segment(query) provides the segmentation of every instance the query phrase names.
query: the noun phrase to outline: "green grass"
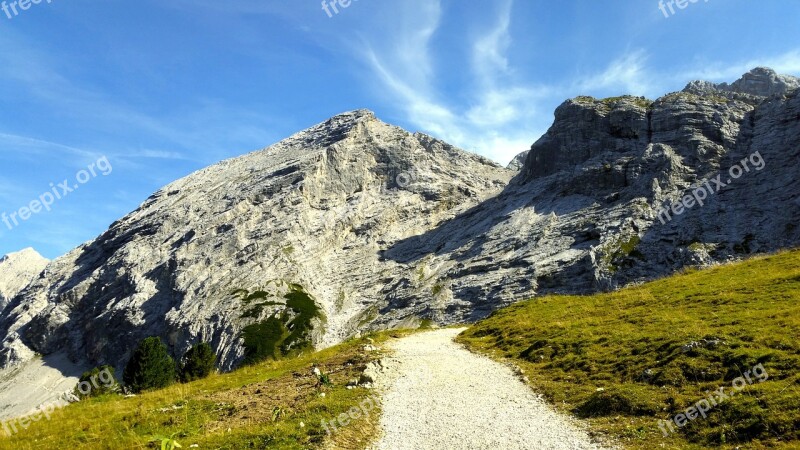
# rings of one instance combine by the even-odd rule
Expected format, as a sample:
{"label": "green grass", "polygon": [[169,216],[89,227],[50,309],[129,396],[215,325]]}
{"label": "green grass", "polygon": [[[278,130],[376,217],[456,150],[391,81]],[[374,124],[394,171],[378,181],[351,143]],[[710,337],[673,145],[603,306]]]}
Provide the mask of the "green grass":
{"label": "green grass", "polygon": [[[348,390],[345,386],[350,379],[358,378],[366,363],[379,356],[365,353],[361,348],[369,341],[365,338],[351,341],[317,353],[307,353],[293,359],[265,362],[190,383],[177,385],[129,398],[118,395],[107,395],[83,401],[53,412],[49,420],[41,419],[8,438],[0,432],[0,449],[90,449],[113,448],[140,449],[160,448],[157,437],[172,436],[184,449],[195,443],[202,449],[233,449],[256,448],[286,449],[327,448],[359,449],[365,447],[375,436],[377,420],[380,416],[379,408],[372,410],[369,418],[356,419],[329,436],[322,426],[322,420],[330,421],[374,394],[371,390],[359,388]],[[314,363],[327,375],[333,385],[320,384],[311,371]],[[379,344],[392,336],[398,337],[409,333],[396,331],[372,335],[370,339]]]}
{"label": "green grass", "polygon": [[600,100],[605,104],[612,107],[623,100],[627,100],[632,102],[636,105],[644,109],[649,109],[653,102],[643,97],[623,96],[617,97],[611,97]]}
{"label": "green grass", "polygon": [[[620,291],[590,296],[548,296],[520,303],[499,311],[462,334],[458,339],[475,349],[500,359],[510,359],[522,368],[533,388],[561,409],[586,419],[593,429],[631,449],[770,448],[800,448],[800,251],[792,251],[699,271],[692,271]],[[665,438],[656,421],[676,416],[721,387],[732,392],[732,381],[757,364],[763,364],[769,379],[763,382],[755,380],[735,396],[711,409],[706,419],[700,417]]]}
{"label": "green grass", "polygon": [[615,107],[620,101],[629,101],[640,108],[649,109],[654,102],[643,97],[625,96],[610,97],[602,99],[597,99],[590,96],[585,96],[581,95],[574,98],[575,101],[585,104],[590,104],[601,103],[611,108]]}
{"label": "green grass", "polygon": [[297,314],[287,325],[287,329],[291,330],[289,334],[281,345],[281,349],[284,354],[288,354],[293,350],[299,349],[301,350],[310,346],[310,342],[307,339],[307,335],[313,328],[313,320],[318,318],[325,322],[325,316],[312,297],[301,288],[292,288],[291,292],[285,294],[286,306]]}
{"label": "green grass", "polygon": [[[259,299],[264,299],[269,295],[267,292],[263,291],[256,291],[251,294],[247,295],[243,300],[243,304],[248,305],[254,300]],[[244,293],[246,294],[247,292],[245,289]]]}
{"label": "green grass", "polygon": [[269,358],[278,360],[282,355],[280,351],[280,343],[286,339],[289,334],[283,322],[279,319],[275,317],[271,317],[262,322],[250,325],[244,328],[242,334],[244,342],[245,353],[244,364],[251,364],[259,362]]}

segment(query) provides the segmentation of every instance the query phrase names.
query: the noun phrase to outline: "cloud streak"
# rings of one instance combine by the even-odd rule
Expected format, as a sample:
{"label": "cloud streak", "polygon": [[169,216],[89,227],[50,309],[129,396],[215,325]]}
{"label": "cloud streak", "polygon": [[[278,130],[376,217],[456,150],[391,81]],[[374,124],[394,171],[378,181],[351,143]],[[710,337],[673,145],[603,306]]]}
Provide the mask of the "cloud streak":
{"label": "cloud streak", "polygon": [[547,94],[546,90],[514,82],[507,53],[512,41],[510,31],[513,0],[506,0],[500,5],[489,29],[472,41],[470,72],[473,87],[463,94],[470,100],[466,107],[444,99],[448,96],[436,88],[438,73],[431,54],[432,40],[441,24],[442,14],[442,2],[418,2],[423,14],[413,7],[406,10],[417,14],[420,19],[415,26],[409,26],[389,37],[390,44],[380,49],[367,45],[362,54],[365,62],[380,83],[379,90],[386,92],[387,101],[399,102],[408,120],[422,130],[466,149],[475,151],[503,163],[510,161],[516,154],[527,149],[538,133],[531,128],[535,100]]}

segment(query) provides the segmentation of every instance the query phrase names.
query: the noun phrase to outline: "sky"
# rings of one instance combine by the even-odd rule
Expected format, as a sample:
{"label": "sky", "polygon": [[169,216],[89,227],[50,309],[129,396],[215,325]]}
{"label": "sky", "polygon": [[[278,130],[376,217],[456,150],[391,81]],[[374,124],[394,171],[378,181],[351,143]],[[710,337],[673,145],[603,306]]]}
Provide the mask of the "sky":
{"label": "sky", "polygon": [[546,0],[337,0],[177,0],[40,0],[37,4],[6,0],[0,17],[0,255],[30,247],[52,259],[97,236],[164,185],[218,161],[260,149],[337,114],[360,108],[372,109],[380,119],[412,131],[421,131],[504,164],[537,140],[552,123],[554,109],[565,100],[582,94],[603,97],[631,94],[653,98],[682,89],[690,80],[733,81],[755,66],[769,66],[784,74],[800,75],[800,1],[705,0],[660,6],[658,0]]}

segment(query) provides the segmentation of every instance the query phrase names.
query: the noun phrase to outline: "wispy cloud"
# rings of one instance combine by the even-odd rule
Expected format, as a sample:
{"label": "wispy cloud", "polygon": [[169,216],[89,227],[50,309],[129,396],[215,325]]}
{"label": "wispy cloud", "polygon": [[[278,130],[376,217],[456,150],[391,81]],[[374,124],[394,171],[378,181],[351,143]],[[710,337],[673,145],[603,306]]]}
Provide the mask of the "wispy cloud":
{"label": "wispy cloud", "polygon": [[0,133],[0,139],[9,145],[17,147],[23,147],[27,152],[45,153],[52,154],[53,150],[71,153],[75,155],[86,156],[95,156],[95,153],[71,146],[25,136],[21,136],[14,134],[4,133]]}
{"label": "wispy cloud", "polygon": [[[527,149],[543,130],[532,130],[531,126],[536,109],[534,105],[536,99],[549,93],[546,89],[515,82],[507,54],[512,41],[509,31],[514,0],[506,0],[498,7],[489,29],[475,38],[470,48],[472,89],[465,93],[468,103],[465,107],[446,99],[448,94],[437,88],[438,71],[431,56],[432,40],[442,20],[442,6],[440,2],[419,2],[425,14],[413,11],[418,21],[404,21],[413,25],[389,37],[391,45],[381,48],[367,46],[363,52],[364,60],[380,82],[382,88],[392,100],[399,101],[409,121],[421,129],[466,149],[475,151],[503,163],[510,161],[516,154]],[[440,70],[453,70],[448,66]]]}
{"label": "wispy cloud", "polygon": [[367,43],[362,53],[365,61],[381,82],[383,89],[388,89],[392,97],[400,100],[409,120],[417,125],[425,124],[425,130],[440,136],[457,128],[457,118],[446,105],[437,101],[437,95],[432,82],[435,75],[435,70],[430,53],[430,41],[439,26],[442,12],[440,1],[419,1],[415,4],[420,7],[418,21],[408,21],[401,31],[393,37],[387,48],[375,48]]}
{"label": "wispy cloud", "polygon": [[498,73],[503,74],[507,73],[509,66],[508,59],[506,53],[512,41],[509,31],[511,20],[511,14],[513,6],[513,0],[507,0],[501,5],[496,23],[493,29],[484,35],[477,39],[473,45],[473,67],[475,72],[481,76],[485,84],[493,84]]}
{"label": "wispy cloud", "polygon": [[142,158],[155,159],[178,160],[192,160],[187,156],[179,152],[170,151],[152,150],[143,149],[133,153],[129,156]]}
{"label": "wispy cloud", "polygon": [[683,72],[680,76],[688,80],[694,80],[696,79],[719,82],[724,81],[728,82],[736,80],[743,74],[756,67],[769,67],[781,74],[800,75],[800,49],[796,49],[782,54],[748,60],[731,64],[723,62],[698,62],[702,67],[698,69],[691,69]]}
{"label": "wispy cloud", "polygon": [[694,80],[701,80],[717,82],[733,82],[755,67],[769,67],[781,74],[800,75],[800,49],[787,52],[782,54],[734,62],[726,61],[696,61],[687,68],[675,71],[658,71],[648,64],[648,53],[642,49],[636,49],[614,60],[605,70],[600,73],[579,78],[571,89],[573,96],[578,93],[594,95],[619,95],[623,94],[640,95],[652,98],[657,98]]}
{"label": "wispy cloud", "polygon": [[645,50],[638,49],[630,52],[614,60],[600,73],[583,77],[575,84],[574,90],[584,93],[611,92],[645,96],[657,95],[658,89],[654,82],[655,78],[648,71],[646,65],[648,59]]}
{"label": "wispy cloud", "polygon": [[49,156],[58,155],[64,155],[77,156],[91,158],[97,158],[101,156],[99,153],[41,139],[13,134],[0,132],[0,148],[16,150],[16,156],[27,156],[46,154]]}
{"label": "wispy cloud", "polygon": [[577,95],[610,96],[629,94],[657,98],[695,79],[715,81],[733,81],[755,66],[769,66],[781,73],[800,74],[800,49],[779,55],[737,62],[694,63],[700,69],[669,70],[657,69],[651,64],[649,52],[642,48],[634,48],[625,52],[597,71],[575,75],[558,84],[538,84],[515,73],[513,60],[509,56],[514,44],[512,33],[514,0],[505,0],[495,4],[494,14],[487,14],[484,31],[471,39],[469,62],[471,82],[462,84],[467,88],[455,93],[437,85],[438,78],[455,64],[451,54],[446,59],[450,67],[437,68],[431,55],[437,48],[433,41],[444,18],[440,1],[419,3],[420,9],[410,8],[416,21],[397,19],[406,25],[397,32],[381,36],[385,46],[364,45],[362,55],[388,101],[400,105],[409,122],[423,130],[468,150],[475,151],[504,164],[519,152],[527,149],[550,124],[552,105]]}

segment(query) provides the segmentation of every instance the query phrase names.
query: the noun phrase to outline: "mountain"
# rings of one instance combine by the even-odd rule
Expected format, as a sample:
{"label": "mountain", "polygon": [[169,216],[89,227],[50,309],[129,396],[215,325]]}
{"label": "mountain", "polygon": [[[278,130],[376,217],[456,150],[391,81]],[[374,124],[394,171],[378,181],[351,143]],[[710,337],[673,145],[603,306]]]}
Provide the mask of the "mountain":
{"label": "mountain", "polygon": [[705,265],[797,245],[800,240],[798,195],[800,115],[797,80],[759,67],[731,85],[692,82],[684,90],[652,101],[631,96],[603,99],[576,97],[558,107],[552,127],[521,157],[518,170],[508,169],[431,137],[385,124],[365,110],[342,114],[258,152],[216,164],[166,186],[96,239],[51,262],[45,272],[5,306],[0,323],[0,362],[9,367],[28,364],[34,354],[59,355],[85,368],[109,363],[122,368],[139,339],[160,335],[178,358],[195,342],[208,340],[219,354],[219,368],[229,370],[246,360],[332,344],[364,330],[416,324],[429,320],[444,324],[476,320],[518,300],[545,293],[584,293],[611,289],[665,275],[687,266]]}
{"label": "mountain", "polygon": [[30,247],[19,252],[8,254],[0,259],[0,310],[4,309],[8,303],[36,277],[42,273],[49,261]]}
{"label": "mountain", "polygon": [[745,74],[738,80],[731,84],[725,83],[720,83],[716,84],[704,81],[694,81],[688,84],[684,91],[700,95],[705,95],[719,93],[743,94],[758,97],[769,97],[777,95],[784,95],[800,87],[800,79],[792,76],[777,74],[773,69],[762,67],[758,67]]}
{"label": "mountain", "polygon": [[[440,319],[446,322],[481,318],[499,305],[540,293],[587,293],[656,278],[688,266],[704,265],[796,245],[800,240],[797,178],[799,174],[800,102],[796,90],[766,98],[733,90],[700,95],[690,92],[693,82],[687,89],[655,100],[627,96],[600,100],[585,96],[569,100],[556,109],[554,125],[532,146],[519,173],[499,195],[427,233],[402,241],[387,251],[388,257],[409,265],[424,262],[439,267],[439,279],[450,305]],[[701,206],[691,197],[684,208],[681,201],[698,186],[706,187]],[[399,319],[405,313],[398,303],[382,317]],[[414,298],[400,286],[392,292],[395,297]],[[755,69],[743,81],[765,71]],[[422,310],[425,299],[419,299],[416,308]],[[731,176],[729,168],[740,167]],[[795,83],[797,78],[781,77]],[[733,86],[747,85],[741,80]]]}
{"label": "mountain", "polygon": [[[338,342],[373,321],[388,282],[409,269],[380,257],[380,251],[401,240],[425,232],[502,190],[514,174],[485,159],[422,134],[412,134],[381,122],[368,110],[342,114],[263,150],[211,166],[163,188],[95,240],[50,263],[46,276],[38,279],[6,308],[0,330],[6,337],[1,354],[8,365],[26,361],[35,352],[46,354],[66,352],[71,359],[93,365],[108,362],[121,367],[140,340],[150,335],[163,336],[177,356],[199,340],[211,342],[219,354],[220,368],[230,369],[247,357],[242,334],[247,326],[261,324],[274,315],[284,323],[274,325],[293,334],[279,345],[284,352],[311,344],[323,346]],[[420,284],[417,295],[424,296],[426,286]]]}

